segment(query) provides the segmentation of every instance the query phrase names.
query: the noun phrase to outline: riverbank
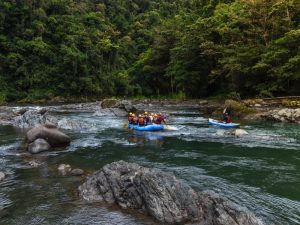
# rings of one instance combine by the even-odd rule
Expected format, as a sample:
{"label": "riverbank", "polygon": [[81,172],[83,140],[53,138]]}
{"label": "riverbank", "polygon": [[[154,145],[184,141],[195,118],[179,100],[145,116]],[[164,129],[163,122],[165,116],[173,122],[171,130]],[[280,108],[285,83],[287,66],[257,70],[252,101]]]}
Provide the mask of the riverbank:
{"label": "riverbank", "polygon": [[[73,109],[80,111],[104,113],[123,117],[130,111],[139,112],[147,111],[164,112],[163,108],[175,106],[183,109],[181,110],[192,108],[200,111],[208,118],[213,118],[218,119],[222,118],[222,111],[226,108],[233,120],[241,122],[246,121],[251,121],[268,120],[276,122],[283,122],[300,123],[300,97],[288,97],[286,98],[254,99],[238,100],[229,99],[225,100],[197,99],[182,100],[170,99],[139,99],[133,100],[103,99],[98,101],[84,102],[76,102],[75,99],[65,99],[61,98],[53,99],[48,102],[33,102],[30,104],[25,104],[17,105],[17,103],[12,103],[5,106],[0,106],[0,124],[5,125],[12,124],[14,118],[23,114],[34,106],[34,107],[39,106],[40,110],[45,111],[56,111],[58,107],[67,111]],[[77,101],[81,101],[83,99],[77,99]]]}

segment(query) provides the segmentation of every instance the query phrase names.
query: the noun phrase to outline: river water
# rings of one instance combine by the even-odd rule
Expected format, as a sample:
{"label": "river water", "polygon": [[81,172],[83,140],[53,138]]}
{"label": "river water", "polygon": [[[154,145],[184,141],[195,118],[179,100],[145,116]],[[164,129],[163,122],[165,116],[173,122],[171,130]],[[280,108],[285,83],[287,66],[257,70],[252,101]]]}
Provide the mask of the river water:
{"label": "river water", "polygon": [[[291,224],[300,224],[300,126],[295,124],[269,123],[265,122],[249,123],[243,122],[242,128],[249,132],[248,136],[239,138],[226,134],[226,130],[207,125],[207,118],[197,109],[164,108],[171,124],[180,129],[176,131],[148,132],[135,132],[124,128],[125,119],[116,117],[104,116],[94,116],[92,112],[79,111],[70,109],[64,110],[62,106],[53,113],[60,118],[66,118],[82,122],[88,125],[86,129],[66,131],[72,138],[71,145],[67,148],[31,156],[22,149],[22,140],[26,131],[7,126],[0,126],[0,171],[4,171],[8,175],[0,184],[0,224],[125,224],[156,224],[151,219],[138,213],[122,210],[117,207],[104,204],[85,204],[77,197],[77,188],[85,179],[78,177],[62,176],[57,171],[58,165],[62,163],[70,164],[74,168],[80,168],[90,173],[113,161],[122,160],[139,163],[144,166],[160,168],[165,171],[170,171],[199,191],[207,189],[213,190],[233,201],[248,208],[268,223],[284,225]],[[35,161],[41,164],[38,168],[33,168],[29,165],[29,161]]]}

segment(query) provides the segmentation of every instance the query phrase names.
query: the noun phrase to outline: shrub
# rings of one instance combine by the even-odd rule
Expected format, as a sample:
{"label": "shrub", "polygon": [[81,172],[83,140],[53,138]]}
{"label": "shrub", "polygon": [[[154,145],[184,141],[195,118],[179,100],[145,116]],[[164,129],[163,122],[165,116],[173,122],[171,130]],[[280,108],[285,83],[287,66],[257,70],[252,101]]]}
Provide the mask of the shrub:
{"label": "shrub", "polygon": [[272,92],[268,90],[262,90],[261,92],[260,90],[259,97],[262,98],[272,98],[273,96]]}
{"label": "shrub", "polygon": [[241,100],[240,94],[237,92],[229,92],[231,93],[227,94],[227,99],[237,100]]}

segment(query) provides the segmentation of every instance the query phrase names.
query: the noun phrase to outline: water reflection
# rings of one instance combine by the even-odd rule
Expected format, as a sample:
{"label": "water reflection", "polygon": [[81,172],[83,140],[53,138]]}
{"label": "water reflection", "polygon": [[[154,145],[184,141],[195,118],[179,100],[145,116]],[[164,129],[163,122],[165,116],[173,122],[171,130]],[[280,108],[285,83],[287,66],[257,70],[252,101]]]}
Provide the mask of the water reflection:
{"label": "water reflection", "polygon": [[164,138],[163,137],[160,133],[156,132],[149,132],[133,130],[128,131],[130,132],[128,140],[129,142],[141,145],[147,145],[162,146],[164,142]]}

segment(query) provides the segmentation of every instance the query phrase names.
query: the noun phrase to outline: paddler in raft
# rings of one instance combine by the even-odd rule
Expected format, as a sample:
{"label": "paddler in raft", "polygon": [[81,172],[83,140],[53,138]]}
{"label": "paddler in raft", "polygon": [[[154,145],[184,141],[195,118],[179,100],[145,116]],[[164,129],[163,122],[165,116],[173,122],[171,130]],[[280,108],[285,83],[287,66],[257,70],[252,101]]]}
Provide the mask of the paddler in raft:
{"label": "paddler in raft", "polygon": [[133,113],[132,117],[133,115],[133,123],[131,124],[136,125],[138,125],[138,117]]}
{"label": "paddler in raft", "polygon": [[143,116],[143,115],[140,114],[138,120],[138,125],[141,126],[146,126],[146,121]]}
{"label": "paddler in raft", "polygon": [[160,113],[158,114],[157,115],[155,119],[155,123],[160,125],[160,124],[164,123],[166,126],[167,124],[165,120],[165,117]]}
{"label": "paddler in raft", "polygon": [[133,113],[130,112],[128,116],[128,124],[133,124]]}
{"label": "paddler in raft", "polygon": [[147,125],[151,125],[152,123],[152,121],[148,113],[149,112],[144,112],[144,114],[143,114],[146,124]]}

